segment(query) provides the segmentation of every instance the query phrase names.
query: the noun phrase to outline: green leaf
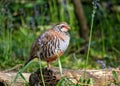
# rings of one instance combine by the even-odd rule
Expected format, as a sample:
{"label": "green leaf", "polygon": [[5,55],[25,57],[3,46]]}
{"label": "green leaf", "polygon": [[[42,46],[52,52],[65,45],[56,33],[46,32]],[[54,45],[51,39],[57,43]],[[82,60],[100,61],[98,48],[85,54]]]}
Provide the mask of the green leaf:
{"label": "green leaf", "polygon": [[116,71],[112,71],[113,79],[114,77],[115,81],[118,81],[118,75]]}
{"label": "green leaf", "polygon": [[90,77],[88,85],[89,84],[91,85],[89,86],[93,86],[93,79],[91,78]]}

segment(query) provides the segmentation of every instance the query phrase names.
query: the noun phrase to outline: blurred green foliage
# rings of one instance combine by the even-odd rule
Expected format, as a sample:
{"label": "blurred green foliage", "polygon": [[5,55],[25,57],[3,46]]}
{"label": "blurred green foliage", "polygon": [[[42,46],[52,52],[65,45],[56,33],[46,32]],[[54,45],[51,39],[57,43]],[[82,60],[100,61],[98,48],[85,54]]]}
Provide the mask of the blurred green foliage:
{"label": "blurred green foliage", "polygon": [[[24,64],[27,59],[29,56],[30,48],[32,44],[39,34],[46,30],[48,28],[52,25],[56,24],[56,23],[64,21],[68,23],[71,27],[72,28],[70,32],[71,37],[71,41],[69,47],[65,53],[61,58],[62,67],[66,68],[79,69],[84,68],[85,64],[85,62],[86,52],[82,53],[81,52],[82,47],[84,43],[84,39],[80,39],[78,31],[79,31],[78,23],[74,13],[74,9],[73,4],[70,0],[42,0],[30,1],[24,0],[20,1],[16,0],[17,1],[1,1],[0,10],[0,70],[6,69],[14,66],[18,64]],[[89,62],[87,68],[95,68],[99,69],[100,68],[119,67],[120,63],[120,57],[119,59],[120,53],[120,35],[119,37],[120,31],[120,15],[118,12],[114,12],[109,9],[103,8],[102,5],[102,1],[98,4],[98,8],[95,17],[91,47],[90,52]],[[92,7],[91,2],[87,2],[89,3],[83,3],[84,10],[88,25],[90,27],[91,22]],[[35,70],[33,69],[36,68],[36,64],[33,64],[29,69],[28,67],[27,71]],[[117,5],[117,3],[112,1],[110,2],[105,2],[108,3],[114,3],[114,5]],[[51,64],[54,66],[58,66],[57,62]],[[43,62],[43,65],[46,66],[46,63]]]}

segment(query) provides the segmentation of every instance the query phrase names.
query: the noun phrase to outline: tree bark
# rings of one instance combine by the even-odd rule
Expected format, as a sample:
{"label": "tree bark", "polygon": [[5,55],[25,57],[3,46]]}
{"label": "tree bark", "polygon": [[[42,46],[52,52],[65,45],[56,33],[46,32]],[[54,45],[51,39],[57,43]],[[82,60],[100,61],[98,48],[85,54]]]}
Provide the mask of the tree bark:
{"label": "tree bark", "polygon": [[[59,80],[61,80],[62,77],[67,77],[72,81],[72,83],[76,84],[77,82],[80,85],[84,83],[80,83],[79,80],[81,76],[83,79],[84,75],[84,70],[77,70],[63,69],[63,73],[62,76],[61,76],[59,72],[59,68],[52,68],[50,69],[44,68],[42,69],[43,77],[45,82],[45,86],[56,86],[56,84],[57,84]],[[113,85],[114,81],[115,83],[115,78],[114,80],[112,72],[113,70],[117,72],[118,76],[118,81],[120,81],[120,70],[118,69],[107,69],[105,70],[87,70],[86,73],[86,77],[87,79],[92,78],[93,80],[93,86],[120,86],[118,85]],[[29,73],[23,73],[23,74],[27,81],[29,81],[29,85],[32,86],[43,86],[42,80],[41,77],[41,73],[39,69],[37,71],[31,74]],[[4,72],[0,72],[0,86],[10,86],[11,81],[12,81],[16,74],[17,73],[10,72],[6,73]],[[19,77],[16,82],[15,82],[13,86],[25,86],[25,81],[21,78]]]}
{"label": "tree bark", "polygon": [[79,27],[79,33],[81,38],[82,38],[87,42],[88,42],[89,36],[89,29],[88,28],[86,19],[84,13],[83,8],[81,2],[81,0],[72,0],[73,2],[75,14],[78,21]]}

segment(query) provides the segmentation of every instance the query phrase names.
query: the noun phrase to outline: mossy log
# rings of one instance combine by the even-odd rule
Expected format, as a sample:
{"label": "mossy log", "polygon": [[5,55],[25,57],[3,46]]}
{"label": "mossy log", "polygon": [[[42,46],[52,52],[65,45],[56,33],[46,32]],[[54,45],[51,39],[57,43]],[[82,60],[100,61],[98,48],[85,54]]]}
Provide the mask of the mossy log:
{"label": "mossy log", "polygon": [[[47,68],[43,68],[42,71],[42,75],[44,79],[45,85],[46,86],[56,86],[56,84],[57,84],[59,80],[61,80],[62,77],[67,77],[73,82],[71,83],[75,83],[76,85],[76,83],[81,84],[79,81],[80,77],[84,77],[84,70],[77,70],[63,69],[63,73],[62,76],[60,75],[59,68],[53,68],[49,69]],[[93,86],[116,86],[118,85],[113,85],[114,82],[115,84],[115,79],[113,77],[112,71],[115,70],[118,75],[118,81],[120,81],[120,71],[119,69],[105,69],[103,70],[86,70],[86,77],[87,79],[92,78],[93,80]],[[39,68],[38,70],[30,74],[31,73],[23,73],[23,74],[27,81],[29,81],[29,85],[32,86],[43,86],[43,85],[42,81],[43,82],[41,78],[41,73]],[[16,73],[14,72],[15,73],[11,72],[0,72],[0,86],[9,86],[14,77],[15,77]],[[21,78],[19,77],[16,82],[15,82],[13,86],[23,86],[25,85],[25,81]]]}

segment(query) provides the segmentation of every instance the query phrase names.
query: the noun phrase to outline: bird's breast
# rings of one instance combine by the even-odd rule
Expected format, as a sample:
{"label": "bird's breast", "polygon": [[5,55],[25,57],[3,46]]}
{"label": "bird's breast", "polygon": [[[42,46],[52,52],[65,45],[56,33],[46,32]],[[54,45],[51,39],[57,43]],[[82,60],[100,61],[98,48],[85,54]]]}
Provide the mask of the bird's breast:
{"label": "bird's breast", "polygon": [[69,44],[70,38],[71,37],[66,37],[64,38],[62,39],[64,40],[60,40],[60,48],[59,46],[60,50],[65,51],[67,48]]}

